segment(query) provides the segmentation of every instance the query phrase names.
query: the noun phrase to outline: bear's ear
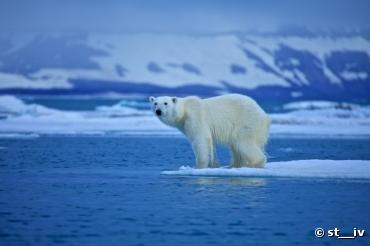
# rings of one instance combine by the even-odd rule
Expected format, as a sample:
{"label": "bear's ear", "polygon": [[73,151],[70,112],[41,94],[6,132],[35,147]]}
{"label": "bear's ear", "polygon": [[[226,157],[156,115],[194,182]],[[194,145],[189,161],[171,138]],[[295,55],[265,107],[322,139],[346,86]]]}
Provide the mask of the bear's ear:
{"label": "bear's ear", "polygon": [[173,103],[176,103],[177,101],[177,97],[173,97],[172,99]]}
{"label": "bear's ear", "polygon": [[151,97],[150,95],[149,100],[152,104],[155,99],[153,96],[152,96]]}

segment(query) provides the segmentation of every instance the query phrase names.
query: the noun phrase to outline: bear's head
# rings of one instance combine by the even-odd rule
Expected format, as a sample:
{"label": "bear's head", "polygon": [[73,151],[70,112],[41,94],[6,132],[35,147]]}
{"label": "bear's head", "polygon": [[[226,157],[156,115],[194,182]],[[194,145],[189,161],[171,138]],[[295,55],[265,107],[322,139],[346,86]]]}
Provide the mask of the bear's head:
{"label": "bear's head", "polygon": [[151,96],[149,100],[151,104],[151,108],[154,114],[164,123],[171,126],[177,126],[183,115],[183,108],[181,103],[177,97],[171,97],[167,96],[157,97],[156,98]]}

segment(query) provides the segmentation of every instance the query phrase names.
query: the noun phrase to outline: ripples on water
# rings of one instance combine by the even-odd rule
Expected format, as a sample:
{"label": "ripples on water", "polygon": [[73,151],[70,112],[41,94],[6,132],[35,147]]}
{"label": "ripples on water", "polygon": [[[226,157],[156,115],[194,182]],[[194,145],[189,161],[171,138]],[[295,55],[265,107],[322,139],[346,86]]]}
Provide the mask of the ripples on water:
{"label": "ripples on water", "polygon": [[[370,210],[370,182],[363,180],[335,180],[252,178],[190,177],[171,177],[159,175],[162,170],[177,169],[180,165],[192,165],[194,156],[189,145],[184,138],[160,137],[123,137],[119,138],[97,137],[42,137],[34,139],[0,139],[0,219],[0,245],[45,245],[56,244],[79,245],[209,245],[300,244],[304,245],[317,243],[336,244],[336,239],[315,239],[313,232],[316,227],[337,227],[348,233],[355,227],[370,230],[370,219],[367,215]],[[296,139],[271,139],[268,148],[271,161],[299,159],[370,159],[370,139]],[[230,155],[222,148],[219,154],[222,163],[226,164]],[[369,237],[355,241],[364,244],[369,244]]]}

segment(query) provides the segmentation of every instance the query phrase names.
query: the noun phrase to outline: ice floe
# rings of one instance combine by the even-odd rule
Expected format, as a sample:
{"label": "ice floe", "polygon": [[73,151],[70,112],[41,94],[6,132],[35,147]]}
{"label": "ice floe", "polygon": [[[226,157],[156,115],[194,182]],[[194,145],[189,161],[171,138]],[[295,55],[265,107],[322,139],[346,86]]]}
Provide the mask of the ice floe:
{"label": "ice floe", "polygon": [[190,176],[219,176],[223,177],[225,176],[248,177],[281,177],[304,178],[312,178],[357,179],[370,179],[370,160],[293,160],[291,161],[271,162],[267,163],[265,168],[229,168],[225,167],[219,168],[196,169],[188,166],[181,166],[178,170],[168,171],[164,171],[160,174],[167,175]]}

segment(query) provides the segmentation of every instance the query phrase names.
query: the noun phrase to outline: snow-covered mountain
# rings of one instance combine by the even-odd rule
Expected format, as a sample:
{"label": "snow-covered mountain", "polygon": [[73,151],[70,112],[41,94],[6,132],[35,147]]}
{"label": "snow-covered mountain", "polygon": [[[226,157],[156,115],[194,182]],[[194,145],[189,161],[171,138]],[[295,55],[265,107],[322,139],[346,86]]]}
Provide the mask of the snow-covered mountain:
{"label": "snow-covered mountain", "polygon": [[355,99],[370,100],[370,40],[363,35],[324,35],[240,34],[207,35],[133,34],[47,34],[0,35],[0,94],[91,94],[113,92],[125,94],[173,94],[180,95],[187,94],[212,95],[233,92],[248,94],[258,98],[279,99],[289,100],[294,99],[315,99],[348,100]]}

